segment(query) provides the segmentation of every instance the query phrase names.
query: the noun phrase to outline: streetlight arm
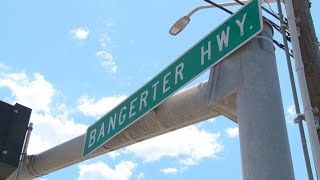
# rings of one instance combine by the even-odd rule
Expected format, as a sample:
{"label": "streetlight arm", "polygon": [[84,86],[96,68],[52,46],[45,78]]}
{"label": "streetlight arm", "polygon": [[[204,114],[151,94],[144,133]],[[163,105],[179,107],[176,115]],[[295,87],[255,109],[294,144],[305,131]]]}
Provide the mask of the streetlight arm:
{"label": "streetlight arm", "polygon": [[199,10],[204,9],[216,7],[212,5],[207,5],[205,6],[200,6],[192,10],[192,11],[186,16],[190,18],[193,14]]}
{"label": "streetlight arm", "polygon": [[[199,10],[204,9],[210,8],[214,8],[217,6],[211,5],[207,5],[205,6],[200,6],[192,10],[187,16],[187,17],[191,17],[193,14]],[[237,2],[233,1],[229,2],[223,3],[217,3],[217,5],[219,5],[223,7],[231,6],[240,5]],[[242,2],[242,3],[246,4],[251,0],[245,0],[240,2]]]}

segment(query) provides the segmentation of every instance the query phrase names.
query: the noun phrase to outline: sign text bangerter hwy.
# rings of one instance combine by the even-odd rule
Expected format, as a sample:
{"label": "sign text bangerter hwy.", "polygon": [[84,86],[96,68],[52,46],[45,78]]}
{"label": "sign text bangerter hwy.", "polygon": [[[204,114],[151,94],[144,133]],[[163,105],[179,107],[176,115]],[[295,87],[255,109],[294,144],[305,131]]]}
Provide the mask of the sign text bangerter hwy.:
{"label": "sign text bangerter hwy.", "polygon": [[197,43],[151,80],[92,125],[87,129],[82,157],[85,157],[100,147],[112,138],[135,122],[145,114],[149,112],[192,80],[219,62],[224,58],[237,49],[256,35],[262,30],[262,18],[260,4],[259,0],[253,0],[239,10],[218,27]]}

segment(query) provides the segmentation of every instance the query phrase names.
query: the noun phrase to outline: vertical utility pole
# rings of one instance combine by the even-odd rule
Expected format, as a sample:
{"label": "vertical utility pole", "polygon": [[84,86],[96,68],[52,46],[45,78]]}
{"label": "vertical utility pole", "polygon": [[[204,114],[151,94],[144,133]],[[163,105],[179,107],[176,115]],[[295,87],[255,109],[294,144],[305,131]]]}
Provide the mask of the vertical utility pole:
{"label": "vertical utility pole", "polygon": [[314,110],[314,116],[316,120],[317,124],[317,132],[319,143],[320,141],[320,129],[319,125],[320,115],[320,59],[320,53],[319,49],[318,42],[313,24],[313,22],[310,11],[310,1],[306,0],[293,0],[293,4],[294,12],[298,29],[299,37],[298,37],[301,50],[302,61],[303,61],[306,80],[311,103],[312,107]]}

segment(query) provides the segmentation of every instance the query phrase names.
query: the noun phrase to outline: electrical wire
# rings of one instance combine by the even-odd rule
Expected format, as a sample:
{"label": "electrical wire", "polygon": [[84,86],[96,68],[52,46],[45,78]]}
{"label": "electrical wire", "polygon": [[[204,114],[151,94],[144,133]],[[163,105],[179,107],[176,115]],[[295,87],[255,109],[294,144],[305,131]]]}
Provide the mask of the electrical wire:
{"label": "electrical wire", "polygon": [[[273,39],[274,44],[275,44],[280,48],[283,50],[285,50],[285,46],[279,42]],[[294,58],[293,53],[293,51],[292,50],[288,48],[290,51],[289,55],[293,58]]]}
{"label": "electrical wire", "polygon": [[266,2],[268,6],[270,11],[279,18],[279,15],[273,11],[269,2],[265,0],[264,0],[265,4]]}
{"label": "electrical wire", "polygon": [[213,2],[209,0],[203,0],[206,2],[214,6],[215,6],[220,9],[230,14],[233,14],[233,12],[227,9],[220,5]]}

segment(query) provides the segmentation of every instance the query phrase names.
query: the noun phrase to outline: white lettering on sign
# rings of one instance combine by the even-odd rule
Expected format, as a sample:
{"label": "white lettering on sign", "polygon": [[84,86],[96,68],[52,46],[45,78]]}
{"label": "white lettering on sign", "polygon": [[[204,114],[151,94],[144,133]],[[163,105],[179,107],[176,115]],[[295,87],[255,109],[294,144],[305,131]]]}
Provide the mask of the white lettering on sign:
{"label": "white lettering on sign", "polygon": [[158,80],[156,83],[152,85],[152,86],[154,90],[153,102],[154,100],[155,102],[157,90],[157,86],[159,82]]}
{"label": "white lettering on sign", "polygon": [[104,121],[101,126],[100,131],[98,136],[97,141],[99,141],[100,137],[104,137]]}
{"label": "white lettering on sign", "polygon": [[[110,116],[108,124],[108,134],[116,129],[118,125],[122,125],[125,121],[127,117],[130,119],[138,112],[141,111],[148,106],[149,101],[148,100],[148,95],[153,93],[153,97],[149,100],[156,101],[158,93],[162,93],[163,94],[169,91],[173,85],[176,85],[184,79],[183,73],[184,67],[184,63],[180,63],[173,69],[162,76],[162,78],[154,82],[152,86],[144,91],[135,98],[131,100],[130,105],[125,106],[125,105],[121,108],[120,112],[116,112]],[[201,66],[205,64],[205,61],[211,60],[213,48],[212,45],[217,45],[220,52],[229,45],[229,40],[230,26],[216,35],[217,44],[212,43],[212,39],[207,41],[200,49],[201,51],[201,55],[200,62]],[[100,127],[100,130],[98,129],[95,129],[90,132],[89,141],[89,148],[97,141],[105,137],[105,125],[103,122]],[[241,18],[234,21],[239,28],[240,36],[243,36],[245,32],[244,25],[246,21],[247,13],[244,13],[241,20]],[[160,82],[162,83],[162,91],[158,92],[157,90]],[[173,80],[172,76],[174,76],[174,84],[173,84]],[[119,113],[119,116],[117,120],[117,113]],[[99,134],[96,133],[99,130]],[[128,111],[126,110],[128,106]]]}
{"label": "white lettering on sign", "polygon": [[91,147],[95,142],[96,129],[95,129],[91,131],[90,134],[89,143],[88,147]]}
{"label": "white lettering on sign", "polygon": [[175,69],[175,86],[177,84],[178,80],[178,74],[180,78],[180,81],[183,80],[183,76],[182,72],[184,68],[184,63],[180,63]]}
{"label": "white lettering on sign", "polygon": [[119,125],[120,125],[125,121],[126,117],[126,113],[122,114],[125,109],[126,111],[127,107],[126,106],[122,107],[122,108],[119,115]]}
{"label": "white lettering on sign", "polygon": [[239,26],[240,30],[240,36],[243,36],[244,35],[244,31],[243,27],[246,17],[247,13],[246,12],[243,16],[241,23],[239,20],[236,20],[236,24]]}
{"label": "white lettering on sign", "polygon": [[226,32],[227,30],[226,34],[224,30],[222,31],[221,36],[221,38],[219,34],[216,36],[218,44],[219,51],[221,52],[223,48],[223,44],[226,46],[224,47],[228,47],[229,38],[229,34],[230,26],[228,26]]}
{"label": "white lettering on sign", "polygon": [[132,111],[135,107],[135,105],[133,105],[137,100],[137,98],[134,98],[131,102],[130,104],[129,117],[130,118],[136,114],[136,112]]}
{"label": "white lettering on sign", "polygon": [[143,92],[140,97],[140,102],[139,111],[141,111],[142,107],[142,102],[144,105],[145,108],[147,106],[147,102],[146,99],[148,95],[148,91],[147,90]]}
{"label": "white lettering on sign", "polygon": [[110,116],[108,130],[108,135],[110,131],[110,127],[111,125],[113,131],[115,128],[116,120],[117,112],[116,114],[115,112],[114,117]]}
{"label": "white lettering on sign", "polygon": [[[229,38],[230,26],[229,26],[224,30],[223,30],[219,33],[216,36],[217,43],[219,51],[220,52],[222,51],[224,47],[228,47],[229,43]],[[203,65],[205,64],[205,59],[207,59],[209,61],[211,59],[212,45],[211,40],[209,40],[206,45],[201,46],[201,58],[200,64]],[[246,20],[247,14],[248,13],[244,13],[241,20],[237,19],[235,22],[238,26],[239,28],[240,36],[243,36],[245,32],[244,29],[244,25]]]}
{"label": "white lettering on sign", "polygon": [[169,72],[164,76],[163,81],[163,94],[167,92],[170,88],[170,86],[165,87],[167,86],[165,85],[167,85],[169,81],[168,82],[167,78],[171,73],[171,71]]}
{"label": "white lettering on sign", "polygon": [[212,59],[211,58],[211,41],[208,41],[208,46],[207,50],[203,50],[206,48],[203,46],[201,48],[201,65],[205,64],[204,63],[204,58],[206,54],[208,56],[208,60]]}
{"label": "white lettering on sign", "polygon": [[[101,129],[95,129],[90,132],[89,143],[88,147],[90,147],[96,142],[94,141],[99,141],[105,137],[106,133],[109,134],[118,128],[116,127],[121,125],[125,122],[127,118],[129,119],[133,117],[136,113],[144,110],[144,108],[147,108],[149,102],[148,99],[150,93],[151,95],[153,90],[153,98],[150,97],[150,100],[157,101],[157,88],[160,82],[162,82],[162,91],[158,92],[163,94],[170,90],[173,85],[173,82],[169,83],[173,80],[173,78],[169,78],[174,76],[174,81],[174,86],[184,79],[183,71],[184,69],[184,63],[179,63],[175,68],[163,75],[161,80],[156,81],[150,88],[144,91],[138,96],[131,100],[130,105],[123,105],[120,111],[114,112],[114,114],[110,114],[108,123],[103,123],[98,127]],[[107,127],[108,131],[104,132]],[[119,114],[119,117],[116,115]]]}

